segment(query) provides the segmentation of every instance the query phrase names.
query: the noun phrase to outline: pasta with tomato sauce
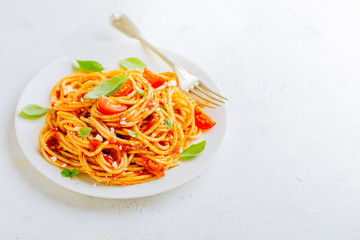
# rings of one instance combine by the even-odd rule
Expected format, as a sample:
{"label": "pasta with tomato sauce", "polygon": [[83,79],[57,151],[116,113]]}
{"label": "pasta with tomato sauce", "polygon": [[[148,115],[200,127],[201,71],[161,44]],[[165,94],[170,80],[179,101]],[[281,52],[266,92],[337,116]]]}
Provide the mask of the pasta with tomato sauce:
{"label": "pasta with tomato sauce", "polygon": [[[165,176],[165,170],[177,166],[181,157],[181,152],[202,134],[203,129],[209,129],[216,124],[201,108],[199,104],[180,89],[175,74],[171,72],[155,73],[146,68],[142,71],[121,69],[98,72],[80,71],[65,77],[54,86],[51,95],[51,108],[47,116],[46,123],[41,132],[40,137],[41,153],[48,162],[60,168],[76,169],[101,183],[109,185],[128,185],[146,182]],[[112,78],[128,75],[125,83],[116,91],[108,96],[103,95],[98,98],[86,98],[86,94],[93,91],[101,83]],[[87,136],[81,134],[82,129],[88,128],[89,132]]]}

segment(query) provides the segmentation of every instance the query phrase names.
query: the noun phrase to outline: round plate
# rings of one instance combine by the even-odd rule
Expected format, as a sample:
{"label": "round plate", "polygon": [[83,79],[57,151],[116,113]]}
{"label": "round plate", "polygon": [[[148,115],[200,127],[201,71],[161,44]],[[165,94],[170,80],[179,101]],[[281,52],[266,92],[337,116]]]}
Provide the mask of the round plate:
{"label": "round plate", "polygon": [[[135,185],[123,186],[106,186],[96,182],[85,174],[81,174],[74,178],[66,178],[61,175],[61,170],[47,162],[40,153],[39,140],[39,134],[45,122],[45,117],[34,119],[26,119],[19,117],[21,108],[29,104],[37,104],[44,107],[49,107],[51,90],[58,81],[67,75],[73,73],[73,64],[76,59],[83,60],[94,60],[100,62],[105,68],[112,69],[119,68],[119,60],[131,57],[135,57],[144,61],[149,69],[156,72],[170,71],[169,67],[163,63],[160,59],[148,50],[143,48],[138,42],[108,42],[72,50],[66,55],[52,62],[43,69],[32,79],[23,92],[18,102],[16,112],[15,120],[16,132],[19,143],[24,153],[35,168],[52,181],[70,190],[90,196],[106,198],[121,199],[143,197],[160,193],[174,188],[184,183],[197,175],[208,163],[215,154],[220,146],[226,132],[227,120],[226,106],[216,109],[206,109],[206,111],[217,123],[212,129],[204,133],[196,142],[207,140],[206,149],[198,157],[185,161],[180,161],[179,166],[170,169],[165,172],[166,176],[162,178],[153,181]],[[206,73],[190,61],[177,54],[163,50],[164,53],[177,64],[183,67],[197,76],[212,89],[218,90],[215,84]]]}

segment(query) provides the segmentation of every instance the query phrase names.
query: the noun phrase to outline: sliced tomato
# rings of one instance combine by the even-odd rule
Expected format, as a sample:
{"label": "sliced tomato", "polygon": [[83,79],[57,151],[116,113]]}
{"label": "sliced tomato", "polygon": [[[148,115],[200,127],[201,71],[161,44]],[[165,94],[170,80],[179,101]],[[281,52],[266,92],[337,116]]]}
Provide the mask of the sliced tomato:
{"label": "sliced tomato", "polygon": [[216,122],[211,119],[200,107],[196,107],[195,110],[195,125],[200,128],[203,129],[209,129],[213,127],[216,123]]}
{"label": "sliced tomato", "polygon": [[152,72],[146,68],[145,68],[143,72],[143,77],[155,88],[156,88],[162,85],[166,82],[167,82],[167,79],[159,74]]}
{"label": "sliced tomato", "polygon": [[97,104],[99,109],[103,114],[108,115],[116,114],[124,111],[129,108],[126,105],[122,104],[112,104],[109,102],[109,98],[105,96],[101,96],[98,100]]}
{"label": "sliced tomato", "polygon": [[116,97],[121,96],[126,96],[133,91],[133,86],[131,82],[131,81],[128,80],[119,90],[112,95],[112,96]]}

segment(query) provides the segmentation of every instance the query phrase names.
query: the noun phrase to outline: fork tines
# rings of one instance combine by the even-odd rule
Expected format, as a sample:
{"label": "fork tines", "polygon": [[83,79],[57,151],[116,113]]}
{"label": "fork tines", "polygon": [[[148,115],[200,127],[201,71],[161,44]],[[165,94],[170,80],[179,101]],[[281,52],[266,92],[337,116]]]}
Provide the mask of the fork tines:
{"label": "fork tines", "polygon": [[212,104],[216,106],[222,106],[219,104],[224,104],[226,103],[222,100],[228,100],[228,99],[213,91],[206,86],[202,83],[196,84],[193,88],[188,90],[188,92],[194,97],[195,95],[195,97],[199,103],[205,106],[212,108],[215,108],[212,106],[208,104]]}

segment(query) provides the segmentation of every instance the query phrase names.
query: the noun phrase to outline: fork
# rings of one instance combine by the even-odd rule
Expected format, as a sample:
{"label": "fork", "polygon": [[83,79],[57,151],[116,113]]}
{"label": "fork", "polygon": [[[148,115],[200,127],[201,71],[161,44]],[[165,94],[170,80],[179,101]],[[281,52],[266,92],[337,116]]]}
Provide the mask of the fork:
{"label": "fork", "polygon": [[180,86],[181,89],[190,96],[196,99],[201,105],[209,107],[214,108],[212,105],[220,107],[220,104],[225,104],[224,100],[229,100],[212,90],[208,87],[197,77],[191,74],[181,67],[175,64],[158,50],[143,38],[140,33],[136,26],[130,21],[130,19],[123,14],[119,13],[115,13],[110,17],[110,22],[112,26],[126,35],[130,37],[138,40],[144,45],[150,49],[169,65],[178,77]]}

